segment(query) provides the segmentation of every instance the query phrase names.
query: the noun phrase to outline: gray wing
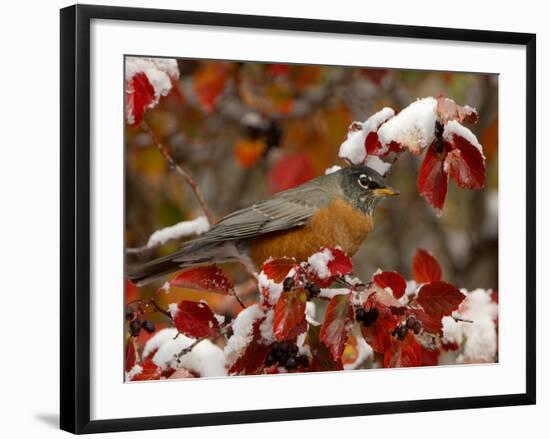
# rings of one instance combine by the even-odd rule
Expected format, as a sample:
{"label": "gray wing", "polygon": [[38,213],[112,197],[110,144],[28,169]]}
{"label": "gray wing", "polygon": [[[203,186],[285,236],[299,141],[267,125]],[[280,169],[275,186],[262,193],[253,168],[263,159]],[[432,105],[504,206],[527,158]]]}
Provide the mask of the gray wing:
{"label": "gray wing", "polygon": [[236,241],[272,232],[294,228],[305,224],[318,208],[328,205],[331,199],[330,184],[326,190],[311,182],[293,189],[276,194],[272,197],[245,208],[232,213],[225,217],[209,231],[203,235],[187,243],[184,248],[185,253],[213,245],[220,244],[227,241]]}

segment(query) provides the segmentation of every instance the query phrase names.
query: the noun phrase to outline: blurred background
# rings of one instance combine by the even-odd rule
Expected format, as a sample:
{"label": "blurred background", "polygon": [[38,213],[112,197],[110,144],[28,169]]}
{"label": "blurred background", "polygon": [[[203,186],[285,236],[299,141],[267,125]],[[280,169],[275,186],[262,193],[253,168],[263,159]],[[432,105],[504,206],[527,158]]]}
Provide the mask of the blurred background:
{"label": "blurred background", "polygon": [[[486,187],[480,191],[460,190],[451,182],[443,213],[439,217],[417,192],[416,181],[422,158],[403,153],[388,178],[390,184],[401,191],[401,197],[381,202],[375,213],[375,227],[354,259],[355,273],[367,281],[376,269],[396,270],[411,279],[411,260],[417,248],[422,247],[432,252],[444,267],[444,279],[466,289],[485,288],[498,289],[498,75],[322,66],[185,60],[178,60],[180,76],[171,93],[160,101],[159,105],[145,114],[145,120],[178,163],[190,173],[199,185],[214,216],[218,218],[271,194],[294,186],[324,173],[326,168],[343,163],[338,157],[339,146],[346,137],[348,125],[355,120],[363,121],[386,105],[399,110],[421,97],[443,95],[478,109],[479,123],[470,127],[483,146],[487,165]],[[153,231],[203,214],[192,192],[180,176],[170,170],[148,133],[141,128],[126,126],[126,244],[129,249],[143,247]],[[180,243],[172,241],[156,249],[127,252],[127,264],[138,263],[174,251]],[[246,273],[234,264],[228,267],[236,283],[246,279]],[[152,287],[147,287],[140,292],[133,288],[127,294],[149,295]]]}

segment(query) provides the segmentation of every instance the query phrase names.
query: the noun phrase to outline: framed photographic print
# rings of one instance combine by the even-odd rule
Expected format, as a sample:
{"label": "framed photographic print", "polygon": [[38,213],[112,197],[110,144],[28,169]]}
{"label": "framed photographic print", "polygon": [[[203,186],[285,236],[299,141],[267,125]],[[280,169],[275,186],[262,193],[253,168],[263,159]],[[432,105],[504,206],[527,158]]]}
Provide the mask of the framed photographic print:
{"label": "framed photographic print", "polygon": [[535,404],[535,34],[192,12],[78,5],[61,10],[61,428],[74,433],[86,433],[531,404]]}

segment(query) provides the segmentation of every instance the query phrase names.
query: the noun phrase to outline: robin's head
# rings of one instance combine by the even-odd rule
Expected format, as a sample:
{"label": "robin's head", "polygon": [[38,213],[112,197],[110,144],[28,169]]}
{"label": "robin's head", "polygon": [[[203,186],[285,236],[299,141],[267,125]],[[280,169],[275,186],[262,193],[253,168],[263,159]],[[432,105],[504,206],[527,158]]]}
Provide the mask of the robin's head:
{"label": "robin's head", "polygon": [[375,206],[382,198],[399,195],[399,191],[392,188],[386,184],[383,177],[377,172],[371,168],[364,165],[353,165],[344,168],[338,172],[341,176],[340,183],[345,196],[354,207],[371,216]]}

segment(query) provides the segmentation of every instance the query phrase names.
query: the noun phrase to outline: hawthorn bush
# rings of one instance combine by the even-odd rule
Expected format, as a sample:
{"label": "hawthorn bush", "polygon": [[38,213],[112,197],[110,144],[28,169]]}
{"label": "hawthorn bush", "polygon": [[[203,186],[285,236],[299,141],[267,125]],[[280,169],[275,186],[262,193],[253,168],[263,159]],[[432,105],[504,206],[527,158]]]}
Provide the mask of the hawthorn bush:
{"label": "hawthorn bush", "polygon": [[[195,267],[178,273],[146,299],[135,297],[136,287],[127,280],[125,317],[127,329],[125,367],[127,380],[134,381],[212,376],[328,371],[380,367],[411,367],[447,364],[497,361],[498,296],[496,292],[479,289],[468,292],[444,278],[442,266],[428,250],[418,249],[411,263],[413,279],[407,281],[403,275],[389,267],[377,271],[366,281],[354,276],[353,261],[339,248],[322,248],[303,263],[290,258],[264,261],[259,273],[250,273],[257,300],[243,300],[229,273],[217,265]],[[364,163],[386,176],[402,153],[425,154],[418,169],[417,192],[440,214],[445,202],[450,179],[460,188],[479,190],[485,185],[485,156],[476,137],[463,123],[477,123],[478,115],[474,108],[457,105],[453,100],[441,96],[418,99],[398,113],[387,106],[363,122],[352,122],[338,155],[347,163]],[[205,216],[154,232],[144,249],[153,248],[173,238],[203,233],[212,223],[212,217],[199,187],[186,171],[179,167],[144,119],[145,112],[158,104],[160,99],[172,92],[180,73],[174,59],[129,58],[126,69],[126,122],[132,126],[140,126],[151,135],[157,147],[169,164],[191,187]],[[195,87],[204,111],[212,112],[223,87],[218,70],[202,72]],[[236,315],[217,315],[206,300],[199,299],[201,292],[226,296],[241,308]],[[197,291],[198,300],[182,300],[163,308],[157,299],[174,287]],[[239,153],[244,163],[256,153],[246,144]],[[166,322],[162,327],[151,322],[151,314],[161,314]],[[274,65],[274,75],[285,74],[285,65]],[[332,172],[340,168],[336,166],[326,170]]]}

